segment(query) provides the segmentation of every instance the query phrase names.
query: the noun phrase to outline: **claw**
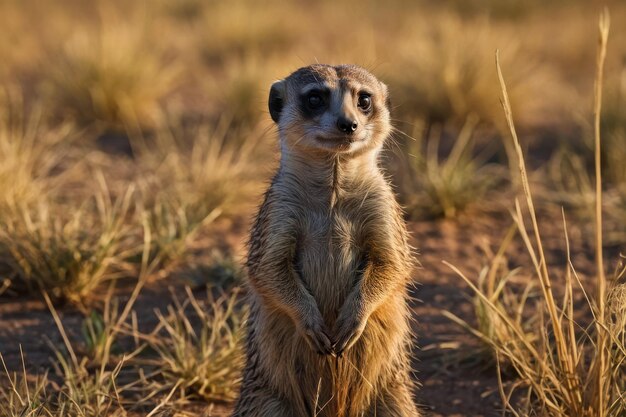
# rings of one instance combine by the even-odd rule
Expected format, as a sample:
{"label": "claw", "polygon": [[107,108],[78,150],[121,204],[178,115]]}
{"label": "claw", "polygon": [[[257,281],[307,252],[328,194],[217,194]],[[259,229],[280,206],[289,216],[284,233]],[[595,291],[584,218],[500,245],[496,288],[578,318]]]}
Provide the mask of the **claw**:
{"label": "claw", "polygon": [[332,343],[327,331],[324,327],[323,323],[321,324],[314,322],[303,328],[302,331],[302,336],[313,351],[320,355],[328,355],[333,353]]}

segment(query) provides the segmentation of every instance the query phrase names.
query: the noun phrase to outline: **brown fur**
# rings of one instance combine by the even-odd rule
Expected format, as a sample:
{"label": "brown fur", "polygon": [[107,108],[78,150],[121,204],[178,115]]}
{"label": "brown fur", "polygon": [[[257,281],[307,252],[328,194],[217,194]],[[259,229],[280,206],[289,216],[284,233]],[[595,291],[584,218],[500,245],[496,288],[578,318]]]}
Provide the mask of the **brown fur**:
{"label": "brown fur", "polygon": [[[281,143],[281,164],[266,195],[251,233],[248,263],[251,313],[248,325],[247,360],[240,397],[233,416],[238,417],[410,417],[419,415],[413,402],[410,372],[410,313],[407,303],[407,289],[413,264],[402,214],[391,189],[377,164],[378,154],[390,130],[387,88],[361,67],[314,65],[297,71],[287,78],[274,84],[270,98],[272,117],[278,121]],[[324,113],[304,118],[301,106],[302,89],[311,83],[321,85],[330,91]],[[350,136],[339,133],[334,123],[339,114],[358,121],[358,129]],[[367,115],[356,106],[359,94],[364,90],[371,94],[372,109]]]}

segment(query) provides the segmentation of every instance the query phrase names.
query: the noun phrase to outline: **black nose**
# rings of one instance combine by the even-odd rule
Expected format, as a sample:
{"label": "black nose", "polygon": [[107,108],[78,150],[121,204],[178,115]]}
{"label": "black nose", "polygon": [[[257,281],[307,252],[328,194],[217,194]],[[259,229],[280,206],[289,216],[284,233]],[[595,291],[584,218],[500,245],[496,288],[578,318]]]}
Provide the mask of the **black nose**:
{"label": "black nose", "polygon": [[344,117],[339,117],[337,121],[337,126],[340,131],[347,134],[351,134],[351,133],[355,132],[358,127],[358,124],[356,120],[352,120],[348,118]]}

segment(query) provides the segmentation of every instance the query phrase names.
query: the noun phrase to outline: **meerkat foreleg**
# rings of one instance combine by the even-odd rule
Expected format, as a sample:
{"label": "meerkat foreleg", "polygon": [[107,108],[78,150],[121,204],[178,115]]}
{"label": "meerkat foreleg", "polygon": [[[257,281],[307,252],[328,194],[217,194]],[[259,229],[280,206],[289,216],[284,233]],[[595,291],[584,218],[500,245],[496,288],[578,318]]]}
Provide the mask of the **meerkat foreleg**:
{"label": "meerkat foreleg", "polygon": [[316,301],[304,284],[294,265],[293,253],[295,252],[295,246],[288,237],[274,236],[270,238],[272,243],[266,250],[262,251],[263,255],[259,267],[250,276],[250,281],[257,291],[266,301],[268,305],[284,312],[292,319],[296,329],[313,350],[320,354],[332,354],[332,345],[329,334]]}
{"label": "meerkat foreleg", "polygon": [[399,264],[394,254],[386,254],[382,251],[371,251],[369,255],[369,259],[355,286],[349,294],[340,310],[332,332],[334,343],[334,351],[339,356],[346,350],[351,348],[357,341],[365,329],[369,317],[387,297],[390,294],[397,290],[398,281],[395,277],[400,271],[394,266]]}

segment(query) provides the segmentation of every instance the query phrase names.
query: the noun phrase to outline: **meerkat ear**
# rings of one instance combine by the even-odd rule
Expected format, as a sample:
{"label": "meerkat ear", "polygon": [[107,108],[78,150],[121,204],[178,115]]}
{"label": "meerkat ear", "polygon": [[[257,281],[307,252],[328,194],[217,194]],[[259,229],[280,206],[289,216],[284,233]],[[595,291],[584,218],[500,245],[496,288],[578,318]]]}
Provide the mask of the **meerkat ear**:
{"label": "meerkat ear", "polygon": [[278,123],[284,105],[285,95],[285,80],[280,80],[273,83],[270,90],[268,104],[271,117],[274,122]]}

